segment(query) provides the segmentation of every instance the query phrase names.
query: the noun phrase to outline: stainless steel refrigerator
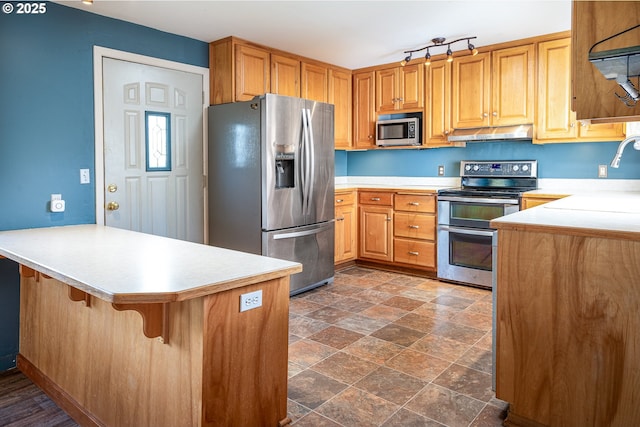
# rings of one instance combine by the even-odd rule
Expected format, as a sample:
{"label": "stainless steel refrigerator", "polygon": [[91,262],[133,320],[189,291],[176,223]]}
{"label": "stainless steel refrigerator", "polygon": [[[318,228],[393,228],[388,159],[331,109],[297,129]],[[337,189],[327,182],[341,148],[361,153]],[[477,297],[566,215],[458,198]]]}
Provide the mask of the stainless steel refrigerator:
{"label": "stainless steel refrigerator", "polygon": [[296,294],[333,281],[334,271],[334,105],[297,98],[268,94],[249,101],[209,106],[208,183],[209,243],[216,246],[299,262],[303,265],[303,271],[292,276],[290,294]]}

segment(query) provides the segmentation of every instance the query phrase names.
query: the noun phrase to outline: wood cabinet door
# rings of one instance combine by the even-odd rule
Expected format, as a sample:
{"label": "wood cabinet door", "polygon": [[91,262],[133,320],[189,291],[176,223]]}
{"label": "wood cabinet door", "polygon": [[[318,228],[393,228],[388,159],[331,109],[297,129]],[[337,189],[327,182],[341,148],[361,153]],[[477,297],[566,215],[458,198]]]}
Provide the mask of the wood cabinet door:
{"label": "wood cabinet door", "polygon": [[425,139],[424,144],[431,147],[446,146],[453,145],[447,139],[452,129],[451,120],[451,64],[445,60],[433,61],[427,70],[426,79],[426,85],[427,99],[425,119],[423,121]]}
{"label": "wood cabinet door", "polygon": [[400,85],[399,90],[398,109],[416,109],[424,107],[424,66],[421,62],[420,64],[408,65],[399,68],[400,77],[398,82]]}
{"label": "wood cabinet door", "polygon": [[578,129],[578,134],[579,138],[585,141],[605,140],[614,141],[619,141],[625,138],[625,128],[623,123],[600,123],[596,124],[583,122],[579,122]]}
{"label": "wood cabinet door", "polygon": [[491,111],[490,122],[492,126],[516,125],[534,122],[535,70],[535,51],[534,44],[526,45],[492,51],[491,73],[492,77],[491,94]]}
{"label": "wood cabinet door", "polygon": [[356,237],[357,230],[356,227],[357,222],[356,215],[356,209],[354,205],[346,205],[342,206],[336,207],[335,246],[335,262],[341,262],[350,260],[355,258],[357,254]]}
{"label": "wood cabinet door", "polygon": [[316,64],[302,62],[301,69],[302,82],[301,93],[301,97],[307,99],[322,102],[328,102],[328,71],[327,67]]}
{"label": "wood cabinet door", "polygon": [[369,72],[357,73],[353,75],[353,143],[356,148],[375,148],[375,72]]}
{"label": "wood cabinet door", "polygon": [[359,256],[362,258],[366,258],[384,261],[393,261],[393,249],[392,245],[393,234],[392,219],[393,211],[391,207],[371,206],[364,205],[360,207],[360,233]]}
{"label": "wood cabinet door", "polygon": [[571,57],[570,38],[554,40],[538,43],[538,64],[537,77],[538,83],[537,102],[536,139],[541,141],[576,138],[577,134],[575,122],[575,115],[571,110],[571,84],[570,79]]}
{"label": "wood cabinet door", "polygon": [[397,68],[392,68],[381,70],[375,72],[376,78],[375,94],[376,104],[375,110],[379,113],[388,112],[394,112],[397,108],[396,103],[399,97],[398,93],[400,74]]}
{"label": "wood cabinet door", "polygon": [[453,128],[469,128],[489,126],[490,90],[490,53],[479,53],[478,55],[455,58],[453,64],[452,102],[453,106]]}
{"label": "wood cabinet door", "polygon": [[276,94],[296,97],[300,97],[300,80],[301,68],[300,61],[297,59],[285,56],[275,54],[271,54],[271,92]]}
{"label": "wood cabinet door", "polygon": [[352,78],[350,72],[333,69],[329,69],[329,97],[328,102],[334,105],[334,132],[335,148],[351,148],[352,144]]}
{"label": "wood cabinet door", "polygon": [[235,95],[235,101],[245,101],[253,99],[255,96],[262,95],[270,91],[270,53],[264,50],[244,45],[236,45],[235,50],[235,82],[236,86]]}

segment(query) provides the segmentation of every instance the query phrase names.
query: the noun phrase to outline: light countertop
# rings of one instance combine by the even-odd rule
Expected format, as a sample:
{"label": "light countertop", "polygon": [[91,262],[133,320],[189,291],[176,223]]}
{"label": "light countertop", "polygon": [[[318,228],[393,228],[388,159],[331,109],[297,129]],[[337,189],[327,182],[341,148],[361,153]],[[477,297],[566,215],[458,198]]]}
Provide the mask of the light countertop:
{"label": "light countertop", "polygon": [[301,264],[200,244],[98,225],[91,224],[0,232],[0,254],[17,262],[106,301],[117,303],[149,303],[179,301],[198,297],[296,273],[302,270]]}
{"label": "light countertop", "polygon": [[521,211],[491,221],[492,226],[498,229],[505,229],[550,232],[562,230],[566,234],[635,240],[640,240],[640,192],[596,192],[586,195],[574,195],[539,206]]}

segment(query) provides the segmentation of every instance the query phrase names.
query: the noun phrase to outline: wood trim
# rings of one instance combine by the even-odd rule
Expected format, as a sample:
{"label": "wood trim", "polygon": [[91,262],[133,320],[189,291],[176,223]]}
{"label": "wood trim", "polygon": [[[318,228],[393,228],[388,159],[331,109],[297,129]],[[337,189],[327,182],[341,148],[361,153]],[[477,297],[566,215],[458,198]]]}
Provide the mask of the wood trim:
{"label": "wood trim", "polygon": [[36,273],[37,272],[33,269],[23,264],[19,264],[19,272],[20,276],[26,278],[31,277],[35,277]]}
{"label": "wood trim", "polygon": [[84,302],[86,307],[91,307],[91,295],[83,291],[69,285],[68,290],[68,295],[70,300],[80,302]]}
{"label": "wood trim", "polygon": [[146,337],[151,338],[159,338],[161,343],[168,344],[169,340],[169,311],[167,303],[137,304],[117,304],[113,303],[112,306],[115,310],[120,311],[132,310],[137,312],[143,317],[143,332]]}
{"label": "wood trim", "polygon": [[84,427],[101,427],[103,425],[89,413],[83,409],[81,405],[47,376],[42,372],[21,354],[17,354],[17,368],[37,386],[41,389],[64,411],[79,424]]}

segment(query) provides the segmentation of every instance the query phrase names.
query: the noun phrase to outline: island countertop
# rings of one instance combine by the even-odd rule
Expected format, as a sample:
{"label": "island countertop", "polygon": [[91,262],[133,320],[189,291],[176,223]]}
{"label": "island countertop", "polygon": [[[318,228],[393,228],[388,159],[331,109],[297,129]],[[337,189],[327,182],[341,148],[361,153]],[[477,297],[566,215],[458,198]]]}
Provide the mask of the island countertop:
{"label": "island countertop", "polygon": [[296,273],[303,269],[298,263],[168,238],[93,224],[6,231],[0,232],[0,254],[17,262],[108,302],[124,304],[129,303],[159,303],[186,300]]}
{"label": "island countertop", "polygon": [[553,232],[561,229],[563,233],[569,234],[630,240],[640,240],[640,192],[611,192],[609,193],[595,193],[588,195],[574,195],[536,207],[520,211],[491,221],[491,226],[497,229],[513,229],[533,231]]}

